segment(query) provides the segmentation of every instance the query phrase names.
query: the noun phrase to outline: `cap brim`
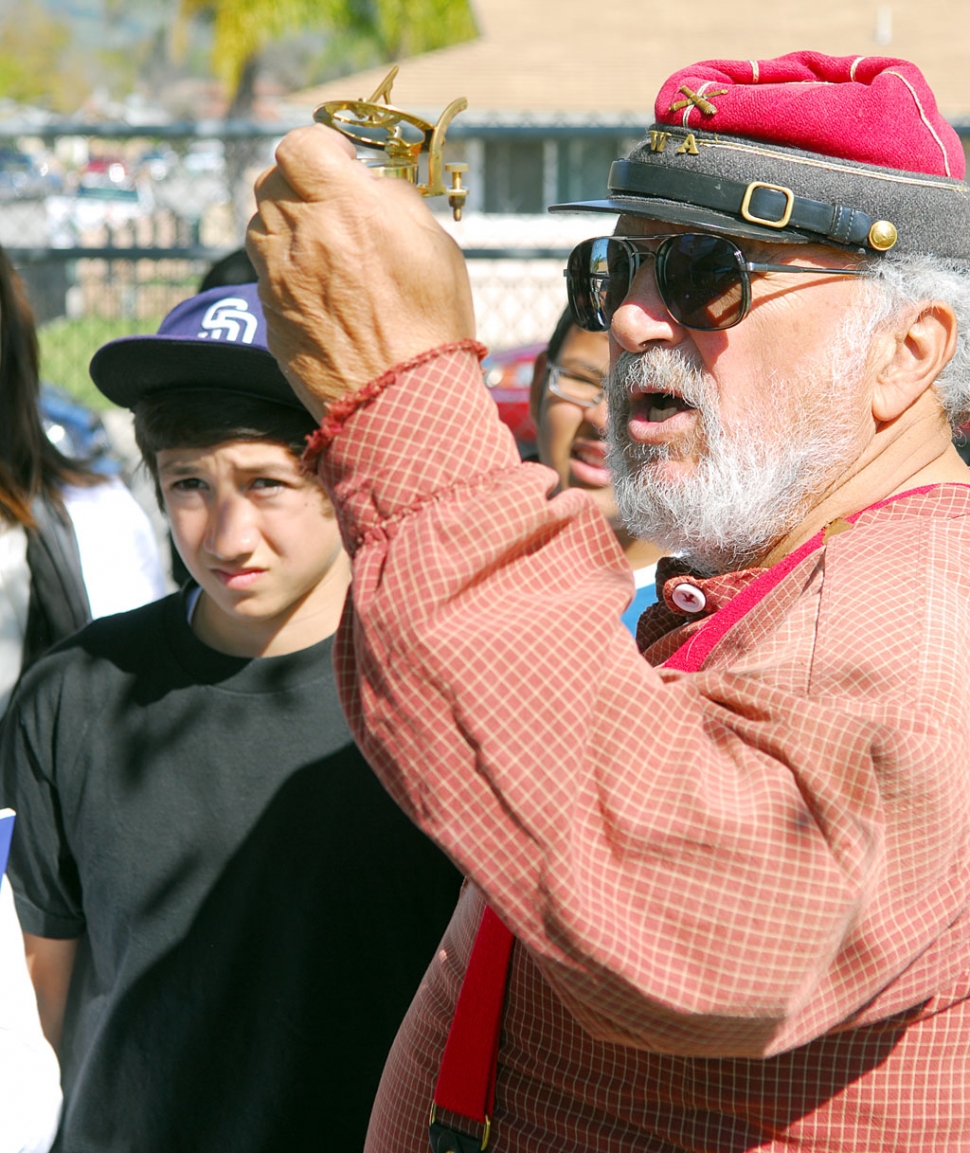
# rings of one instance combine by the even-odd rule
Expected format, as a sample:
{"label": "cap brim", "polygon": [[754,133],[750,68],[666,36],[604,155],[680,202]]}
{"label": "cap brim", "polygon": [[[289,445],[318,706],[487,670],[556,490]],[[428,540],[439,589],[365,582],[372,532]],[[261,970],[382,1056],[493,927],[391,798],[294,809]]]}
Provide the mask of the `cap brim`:
{"label": "cap brim", "polygon": [[709,229],[732,236],[756,240],[792,243],[810,243],[809,238],[800,232],[763,227],[745,222],[723,213],[678,201],[670,201],[657,198],[616,196],[608,199],[551,205],[548,209],[549,213],[586,212],[631,215],[676,224]]}
{"label": "cap brim", "polygon": [[146,396],[162,390],[210,389],[258,398],[304,411],[305,407],[290,387],[271,354],[259,348],[223,341],[184,340],[162,336],[143,335],[117,339],[99,349],[92,359],[89,370],[94,383],[107,398],[120,406],[132,409]]}

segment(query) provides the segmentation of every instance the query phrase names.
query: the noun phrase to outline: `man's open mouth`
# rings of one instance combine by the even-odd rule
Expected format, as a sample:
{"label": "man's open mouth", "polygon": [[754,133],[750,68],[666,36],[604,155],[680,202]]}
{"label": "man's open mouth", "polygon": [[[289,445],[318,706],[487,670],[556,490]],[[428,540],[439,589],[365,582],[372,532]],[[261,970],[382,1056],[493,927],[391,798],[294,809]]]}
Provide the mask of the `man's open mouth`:
{"label": "man's open mouth", "polygon": [[655,393],[643,395],[647,419],[651,422],[660,423],[681,412],[692,410],[694,406],[690,404],[681,397],[670,393]]}

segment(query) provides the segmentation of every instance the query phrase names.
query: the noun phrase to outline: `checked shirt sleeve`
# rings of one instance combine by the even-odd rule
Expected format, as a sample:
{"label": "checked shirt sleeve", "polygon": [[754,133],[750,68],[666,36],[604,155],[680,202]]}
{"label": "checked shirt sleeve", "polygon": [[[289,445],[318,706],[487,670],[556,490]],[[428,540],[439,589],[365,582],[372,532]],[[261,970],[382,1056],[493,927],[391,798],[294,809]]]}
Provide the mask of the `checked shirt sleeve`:
{"label": "checked shirt sleeve", "polygon": [[[605,520],[578,490],[550,496],[554,476],[539,465],[520,464],[470,352],[457,350],[427,360],[351,413],[318,462],[355,561],[352,598],[339,633],[336,659],[345,708],[362,749],[395,798],[477,883],[584,1027],[600,1039],[667,1052],[704,1056],[763,1056],[791,1048],[847,1022],[857,1024],[915,1004],[963,965],[967,946],[959,922],[966,900],[964,829],[967,817],[966,732],[947,732],[946,718],[877,669],[847,703],[838,684],[810,694],[781,683],[770,672],[659,673],[641,657],[619,618],[632,593],[632,578]],[[796,572],[790,586],[808,587],[817,559]]]}

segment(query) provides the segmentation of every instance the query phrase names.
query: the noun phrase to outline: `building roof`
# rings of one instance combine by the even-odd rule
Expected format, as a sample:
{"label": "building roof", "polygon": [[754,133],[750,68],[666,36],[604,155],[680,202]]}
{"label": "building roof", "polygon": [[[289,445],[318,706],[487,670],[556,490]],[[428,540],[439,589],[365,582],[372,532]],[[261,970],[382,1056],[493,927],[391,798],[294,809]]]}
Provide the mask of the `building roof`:
{"label": "building roof", "polygon": [[[663,80],[679,66],[707,58],[767,58],[807,47],[837,55],[898,56],[915,62],[927,77],[944,115],[955,121],[970,121],[970,68],[966,62],[970,38],[970,4],[965,0],[901,0],[874,4],[833,0],[777,0],[767,7],[763,0],[668,4],[640,0],[471,0],[480,32],[479,39],[403,61],[391,95],[394,104],[433,120],[455,96],[466,96],[470,105],[460,122],[576,120],[643,125],[653,120],[653,98]],[[388,69],[384,65],[289,97],[289,109],[311,109],[326,100],[366,98],[375,90]]]}

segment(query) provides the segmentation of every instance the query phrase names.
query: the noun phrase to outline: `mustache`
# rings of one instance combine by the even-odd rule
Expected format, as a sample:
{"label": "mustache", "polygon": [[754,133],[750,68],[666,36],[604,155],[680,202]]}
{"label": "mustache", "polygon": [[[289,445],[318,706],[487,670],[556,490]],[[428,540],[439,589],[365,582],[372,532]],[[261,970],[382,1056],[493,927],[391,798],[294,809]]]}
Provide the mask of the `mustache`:
{"label": "mustache", "polygon": [[680,348],[666,348],[658,346],[639,353],[622,351],[605,379],[609,404],[621,404],[636,392],[659,392],[677,395],[692,407],[704,410],[709,409],[713,403],[715,390],[713,384],[705,375],[696,353]]}

